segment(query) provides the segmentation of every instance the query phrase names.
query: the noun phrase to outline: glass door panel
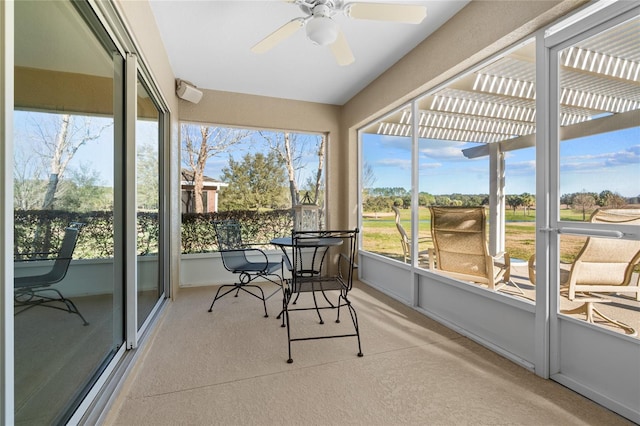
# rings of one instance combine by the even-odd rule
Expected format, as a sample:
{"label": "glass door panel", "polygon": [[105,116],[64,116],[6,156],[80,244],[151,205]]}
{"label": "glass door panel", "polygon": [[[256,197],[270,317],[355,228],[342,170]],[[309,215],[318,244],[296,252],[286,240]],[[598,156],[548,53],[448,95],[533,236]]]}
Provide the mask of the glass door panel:
{"label": "glass door panel", "polygon": [[160,205],[160,114],[141,78],[138,76],[137,93],[136,149],[136,173],[137,227],[138,231],[137,248],[137,315],[137,326],[139,330],[164,292],[160,272],[160,252],[162,245],[160,239],[160,222],[161,218]]}
{"label": "glass door panel", "polygon": [[[640,321],[640,297],[637,286],[640,257],[640,241],[625,240],[640,226],[640,124],[638,112],[640,108],[640,45],[637,37],[640,32],[640,19],[635,18],[576,42],[561,50],[558,55],[559,71],[560,123],[559,162],[559,207],[558,218],[562,235],[560,241],[560,312],[585,321],[589,310],[589,323],[609,329],[615,323],[603,317],[637,325]],[[624,328],[613,326],[616,330],[625,333]],[[604,317],[596,312],[608,312]]]}
{"label": "glass door panel", "polygon": [[406,263],[411,263],[411,196],[412,180],[411,176],[412,152],[412,117],[410,104],[405,106],[361,130],[362,168],[361,172],[362,186],[361,199],[362,249],[377,254]]}
{"label": "glass door panel", "polygon": [[[17,1],[15,7],[14,189],[15,319],[15,418],[17,424],[63,424],[71,415],[105,366],[123,343],[123,318],[122,279],[116,272],[117,255],[114,225],[119,219],[113,205],[121,194],[116,184],[117,148],[121,118],[115,111],[120,111],[121,96],[113,87],[122,87],[122,57],[100,37],[101,29],[96,30],[85,21],[70,1],[45,2]],[[66,230],[72,224],[77,230]]]}
{"label": "glass door panel", "polygon": [[638,286],[640,254],[640,115],[640,45],[637,40],[640,29],[639,8],[625,13],[623,8],[631,9],[632,3],[619,2],[567,28],[565,40],[561,31],[548,40],[558,41],[550,49],[550,116],[554,124],[550,130],[551,186],[550,190],[553,208],[550,214],[550,242],[550,377],[636,422],[640,419],[638,396],[640,392],[640,370],[638,366],[640,315],[640,295]]}

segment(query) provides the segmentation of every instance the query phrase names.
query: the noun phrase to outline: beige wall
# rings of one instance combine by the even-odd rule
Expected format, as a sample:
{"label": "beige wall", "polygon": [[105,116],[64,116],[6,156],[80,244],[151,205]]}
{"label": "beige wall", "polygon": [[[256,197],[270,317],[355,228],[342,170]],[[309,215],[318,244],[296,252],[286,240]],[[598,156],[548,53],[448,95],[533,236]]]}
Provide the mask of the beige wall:
{"label": "beige wall", "polygon": [[170,251],[171,275],[170,279],[172,292],[171,296],[174,298],[179,287],[179,270],[181,251],[179,239],[181,226],[180,175],[179,151],[180,152],[178,117],[178,99],[175,95],[175,77],[172,70],[152,12],[148,2],[140,1],[115,0],[115,4],[133,36],[142,54],[141,60],[146,63],[170,111],[170,139],[167,144],[167,152],[168,156],[166,166],[169,171],[167,178],[168,187],[165,192],[168,197],[168,207],[170,214],[170,227],[171,247]]}

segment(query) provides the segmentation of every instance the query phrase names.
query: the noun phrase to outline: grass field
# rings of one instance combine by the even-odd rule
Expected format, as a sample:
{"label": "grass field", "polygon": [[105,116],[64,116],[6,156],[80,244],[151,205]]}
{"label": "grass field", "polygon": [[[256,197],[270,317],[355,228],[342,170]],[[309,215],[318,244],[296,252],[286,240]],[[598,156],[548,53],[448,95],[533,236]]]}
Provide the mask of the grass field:
{"label": "grass field", "polygon": [[[403,254],[400,242],[400,235],[395,225],[395,217],[392,212],[378,213],[371,212],[363,214],[363,246],[366,250],[394,258],[402,260]],[[535,210],[529,210],[526,215],[523,210],[506,210],[506,252],[513,258],[528,260],[535,252]],[[570,236],[561,236],[561,261],[571,263],[585,242],[586,237]],[[419,235],[420,239],[419,246],[420,251],[433,247],[430,232],[430,216],[428,208],[419,208],[419,215],[420,228]],[[561,219],[568,221],[583,221],[582,212],[567,209],[560,212]],[[401,209],[401,224],[409,235],[411,234],[411,209]]]}

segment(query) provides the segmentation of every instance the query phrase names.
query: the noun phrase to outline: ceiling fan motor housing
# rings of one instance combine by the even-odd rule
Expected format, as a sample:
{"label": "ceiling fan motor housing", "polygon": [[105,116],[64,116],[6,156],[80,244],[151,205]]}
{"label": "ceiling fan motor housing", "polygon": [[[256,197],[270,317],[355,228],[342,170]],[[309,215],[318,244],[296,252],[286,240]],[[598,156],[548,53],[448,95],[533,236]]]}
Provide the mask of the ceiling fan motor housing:
{"label": "ceiling fan motor housing", "polygon": [[305,29],[307,37],[314,43],[322,46],[326,46],[334,43],[337,38],[339,31],[337,23],[331,18],[336,12],[332,9],[332,2],[324,2],[320,1],[312,8],[312,17],[306,24]]}
{"label": "ceiling fan motor housing", "polygon": [[296,2],[304,13],[308,15],[332,17],[337,11],[341,10],[343,5],[342,1],[338,0],[300,0]]}

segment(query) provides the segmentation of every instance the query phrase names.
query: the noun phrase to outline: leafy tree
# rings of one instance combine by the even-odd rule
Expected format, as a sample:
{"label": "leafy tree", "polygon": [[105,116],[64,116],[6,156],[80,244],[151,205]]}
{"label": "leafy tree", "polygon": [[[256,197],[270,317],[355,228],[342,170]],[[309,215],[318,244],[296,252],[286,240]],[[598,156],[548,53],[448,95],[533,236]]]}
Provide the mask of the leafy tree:
{"label": "leafy tree", "polygon": [[393,204],[393,200],[391,198],[383,196],[369,196],[363,205],[364,211],[375,212],[388,211]]}
{"label": "leafy tree", "polygon": [[271,151],[266,157],[263,153],[247,153],[240,162],[230,157],[228,167],[222,168],[222,180],[229,184],[220,194],[220,208],[226,210],[255,210],[267,208],[277,208],[283,206],[282,188],[287,184],[287,178],[282,160],[275,152]]}
{"label": "leafy tree", "polygon": [[243,141],[251,133],[247,130],[243,130],[212,126],[199,126],[188,124],[183,124],[181,128],[182,150],[182,159],[183,165],[193,173],[195,206],[195,213],[203,213],[203,193],[204,171],[208,160],[222,153],[227,152],[228,148]]}
{"label": "leafy tree", "polygon": [[420,192],[418,198],[418,202],[419,206],[428,206],[434,204],[435,200],[434,196],[428,193],[426,193]]}
{"label": "leafy tree", "polygon": [[447,206],[452,205],[452,201],[449,196],[437,195],[435,197],[435,205],[442,206]]}
{"label": "leafy tree", "polygon": [[112,188],[105,186],[103,181],[101,180],[99,172],[91,169],[84,164],[77,170],[71,170],[67,179],[59,184],[59,198],[55,201],[61,210],[81,212],[98,211],[105,211],[113,209],[113,192]]}
{"label": "leafy tree", "polygon": [[535,205],[535,196],[529,193],[524,192],[526,193],[521,194],[520,197],[523,208],[524,206],[524,211],[525,215],[528,215],[528,210]]}
{"label": "leafy tree", "polygon": [[405,188],[399,187],[386,187],[382,188],[372,188],[369,195],[375,196],[398,197],[402,197],[410,194]]}
{"label": "leafy tree", "polygon": [[507,195],[505,199],[506,204],[511,208],[513,209],[514,213],[515,214],[518,207],[522,205],[522,199],[520,195]]}
{"label": "leafy tree", "polygon": [[598,205],[602,207],[613,208],[619,208],[625,206],[627,203],[626,199],[619,194],[620,193],[615,193],[609,190],[606,190],[601,192],[598,196]]}
{"label": "leafy tree", "polygon": [[159,192],[158,151],[156,143],[146,143],[139,146],[137,152],[137,200],[138,208],[149,210],[159,210]]}
{"label": "leafy tree", "polygon": [[568,207],[567,208],[573,204],[573,198],[575,194],[562,194],[560,198],[560,204],[564,204]]}

